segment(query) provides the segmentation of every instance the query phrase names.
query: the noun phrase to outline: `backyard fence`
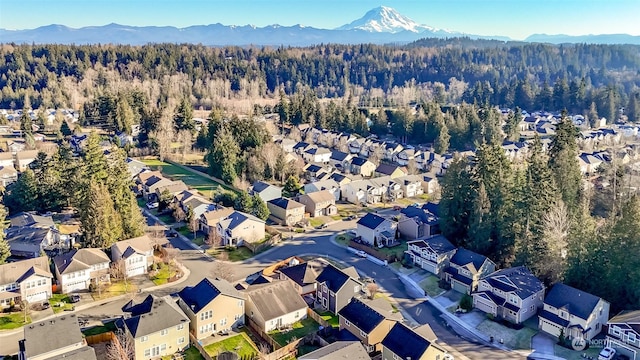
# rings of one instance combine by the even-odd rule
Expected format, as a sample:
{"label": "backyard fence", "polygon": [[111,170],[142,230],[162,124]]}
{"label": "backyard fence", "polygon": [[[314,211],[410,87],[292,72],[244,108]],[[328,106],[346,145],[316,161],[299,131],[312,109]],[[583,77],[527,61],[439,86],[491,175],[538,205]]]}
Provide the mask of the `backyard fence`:
{"label": "backyard fence", "polygon": [[85,339],[88,345],[92,345],[104,342],[108,342],[116,340],[116,336],[113,332],[109,331],[109,332],[93,335],[86,336]]}
{"label": "backyard fence", "polygon": [[307,308],[307,313],[309,317],[325,328],[332,326],[325,320],[320,315],[310,308]]}

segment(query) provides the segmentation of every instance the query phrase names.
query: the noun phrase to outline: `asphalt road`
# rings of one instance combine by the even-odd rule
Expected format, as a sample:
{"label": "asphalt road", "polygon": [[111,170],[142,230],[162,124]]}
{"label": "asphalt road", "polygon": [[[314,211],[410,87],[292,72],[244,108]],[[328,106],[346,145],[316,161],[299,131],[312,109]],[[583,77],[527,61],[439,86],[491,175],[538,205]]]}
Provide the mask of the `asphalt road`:
{"label": "asphalt road", "polygon": [[[242,263],[235,264],[233,268],[234,276],[238,281],[272,263],[293,256],[314,255],[335,260],[355,267],[361,275],[375,278],[377,284],[392,298],[416,321],[421,324],[428,323],[438,337],[438,341],[458,359],[491,360],[524,359],[525,357],[515,353],[500,350],[471,341],[474,337],[462,329],[456,329],[466,337],[461,337],[446,324],[439,311],[424,301],[413,299],[395,273],[388,269],[362,258],[356,256],[342,247],[336,245],[330,241],[331,236],[342,231],[355,228],[355,221],[340,221],[323,230],[316,230],[303,234],[293,234],[293,239],[281,242],[272,249]],[[175,248],[182,250],[178,258],[181,263],[191,271],[189,278],[175,287],[169,287],[153,293],[161,296],[178,291],[184,287],[194,285],[203,278],[211,275],[214,260],[197,250],[195,250],[180,237],[168,239]],[[77,312],[78,317],[88,319],[92,325],[101,320],[114,317],[122,314],[121,307],[130,299],[123,299]],[[0,354],[10,354],[17,353],[17,341],[22,338],[22,331],[11,335],[0,335]],[[140,301],[146,294],[131,295],[135,301]],[[392,213],[388,210],[384,213]]]}

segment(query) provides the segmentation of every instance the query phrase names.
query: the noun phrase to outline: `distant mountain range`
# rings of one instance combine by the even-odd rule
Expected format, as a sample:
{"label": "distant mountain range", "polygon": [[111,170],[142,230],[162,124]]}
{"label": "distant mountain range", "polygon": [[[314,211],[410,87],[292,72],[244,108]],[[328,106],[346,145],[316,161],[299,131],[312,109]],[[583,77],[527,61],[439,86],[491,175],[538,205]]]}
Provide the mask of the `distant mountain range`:
{"label": "distant mountain range", "polygon": [[[67,44],[89,44],[108,43],[138,45],[150,43],[189,43],[213,46],[242,45],[304,46],[323,43],[341,43],[345,44],[368,43],[384,44],[389,43],[406,43],[423,38],[445,38],[465,36],[474,39],[492,39],[509,42],[509,37],[499,36],[481,36],[434,28],[430,26],[419,24],[389,7],[381,6],[369,11],[361,18],[335,29],[320,29],[301,25],[287,26],[274,25],[263,27],[256,27],[251,25],[239,26],[217,24],[190,26],[185,28],[148,26],[140,27],[115,24],[77,28],[72,28],[62,25],[51,25],[25,30],[12,30],[0,29],[0,42],[6,43]],[[608,44],[615,43],[640,44],[640,37],[623,34],[572,36],[535,34],[524,40],[529,42],[574,43],[579,42]]]}

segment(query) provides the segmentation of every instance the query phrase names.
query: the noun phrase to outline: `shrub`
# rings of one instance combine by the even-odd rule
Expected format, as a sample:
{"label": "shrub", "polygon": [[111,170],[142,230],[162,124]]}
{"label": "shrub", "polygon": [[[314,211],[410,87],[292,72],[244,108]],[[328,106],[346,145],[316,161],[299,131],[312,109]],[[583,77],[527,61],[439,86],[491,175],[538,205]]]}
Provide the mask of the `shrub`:
{"label": "shrub", "polygon": [[464,294],[460,301],[459,305],[460,307],[461,308],[467,311],[469,311],[473,309],[473,299],[470,295],[466,294]]}

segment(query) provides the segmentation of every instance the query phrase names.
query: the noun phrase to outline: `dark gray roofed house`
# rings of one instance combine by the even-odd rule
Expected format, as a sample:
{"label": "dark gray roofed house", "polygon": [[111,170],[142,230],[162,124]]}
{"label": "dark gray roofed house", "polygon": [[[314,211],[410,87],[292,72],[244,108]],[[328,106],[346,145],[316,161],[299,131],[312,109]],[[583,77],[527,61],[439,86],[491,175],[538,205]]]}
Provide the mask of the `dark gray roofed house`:
{"label": "dark gray roofed house", "polygon": [[362,284],[358,279],[358,275],[354,268],[348,268],[341,270],[330,264],[328,264],[316,278],[317,287],[316,298],[322,307],[336,314],[341,309],[349,303],[352,297],[360,293],[362,289]]}
{"label": "dark gray roofed house", "polygon": [[400,211],[401,215],[398,224],[398,229],[402,235],[411,240],[415,239],[426,238],[440,233],[439,221],[437,217],[423,207],[408,206]]}
{"label": "dark gray roofed house", "polygon": [[463,248],[458,248],[455,254],[450,261],[450,266],[445,271],[445,280],[451,284],[452,289],[462,293],[469,294],[476,289],[479,279],[494,272],[496,268],[496,264],[484,256]]}
{"label": "dark gray roofed house", "polygon": [[42,216],[27,212],[23,212],[9,218],[11,227],[25,227],[25,226],[41,228],[46,228],[55,227],[55,224],[51,216]]}
{"label": "dark gray roofed house", "polygon": [[370,360],[370,357],[359,341],[337,341],[310,353],[298,357],[299,360]]}
{"label": "dark gray roofed house", "polygon": [[382,359],[444,359],[445,351],[437,344],[428,340],[417,332],[400,323],[396,323],[386,336],[382,342]]}
{"label": "dark gray roofed house", "polygon": [[408,242],[408,249],[406,253],[411,257],[412,262],[424,269],[438,276],[443,276],[441,273],[449,266],[449,262],[456,250],[455,246],[448,241],[442,234],[425,239],[412,241]]}
{"label": "dark gray roofed house", "polygon": [[[345,329],[350,332],[360,340],[369,352],[378,351],[382,350],[380,344],[396,321],[402,321],[402,316],[397,313],[392,313],[390,306],[385,299],[379,299],[368,302],[363,301],[353,297],[349,303],[338,312],[341,329]],[[381,309],[385,305],[381,302],[386,302],[389,309],[385,310]]]}
{"label": "dark gray roofed house", "polygon": [[618,354],[627,356],[632,360],[636,360],[640,359],[640,328],[640,310],[624,310],[619,313],[608,321],[608,330],[606,338],[606,346],[608,346],[616,349]]}
{"label": "dark gray roofed house", "polygon": [[249,193],[253,195],[257,195],[265,202],[282,197],[282,188],[272,185],[262,181],[256,181],[253,185],[249,192]]}
{"label": "dark gray roofed house", "polygon": [[308,262],[279,269],[281,279],[287,279],[291,281],[300,295],[311,294],[315,293],[316,289],[316,279],[319,273],[322,269],[321,267],[311,262]]}
{"label": "dark gray roofed house", "polygon": [[228,282],[224,280],[216,279],[211,280],[207,278],[205,278],[193,287],[186,287],[178,293],[179,298],[196,313],[205,307],[219,295],[225,295],[230,297],[234,297],[238,299],[244,299],[243,295],[239,292]]}
{"label": "dark gray roofed house", "polygon": [[95,360],[96,356],[93,348],[87,346],[82,334],[75,314],[68,314],[51,319],[32,323],[24,327],[24,339],[19,341],[19,353],[20,359],[72,359]]}
{"label": "dark gray roofed house", "polygon": [[274,199],[267,202],[267,206],[271,214],[272,220],[278,223],[291,226],[301,221],[304,217],[305,205],[287,198],[277,198],[279,199]]}
{"label": "dark gray roofed house", "polygon": [[375,229],[387,219],[372,213],[367,213],[367,214],[358,220],[357,223],[358,224],[370,229]]}

